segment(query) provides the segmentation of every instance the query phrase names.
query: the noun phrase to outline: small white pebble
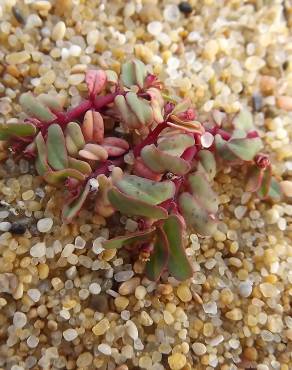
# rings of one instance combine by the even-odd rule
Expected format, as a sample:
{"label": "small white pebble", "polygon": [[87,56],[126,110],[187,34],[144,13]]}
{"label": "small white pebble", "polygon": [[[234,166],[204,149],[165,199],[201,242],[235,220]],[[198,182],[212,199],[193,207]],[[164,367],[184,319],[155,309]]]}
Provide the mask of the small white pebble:
{"label": "small white pebble", "polygon": [[28,296],[33,300],[31,301],[38,302],[40,300],[41,296],[41,294],[39,290],[37,289],[29,289],[27,292]]}
{"label": "small white pebble", "polygon": [[92,30],[90,31],[89,31],[86,37],[86,38],[88,45],[89,45],[93,46],[97,44],[99,37],[99,31],[97,30]]}
{"label": "small white pebble", "polygon": [[9,211],[3,210],[5,211],[0,211],[0,219],[4,219],[8,217],[9,215]]}
{"label": "small white pebble", "polygon": [[40,219],[37,223],[37,227],[38,231],[42,233],[46,233],[50,231],[53,225],[53,221],[52,218],[42,218],[44,219]]}
{"label": "small white pebble", "polygon": [[118,272],[114,275],[114,279],[118,282],[122,282],[130,280],[133,277],[134,273],[132,270],[127,270],[129,271],[122,271]]}
{"label": "small white pebble", "polygon": [[17,312],[14,313],[13,320],[13,325],[18,328],[22,328],[26,325],[27,321],[27,319],[26,315],[22,312],[17,311]]}
{"label": "small white pebble", "polygon": [[91,283],[89,286],[89,292],[92,294],[96,295],[100,293],[101,292],[101,288],[100,284],[96,283]]}
{"label": "small white pebble", "polygon": [[163,26],[161,22],[157,21],[151,21],[147,26],[147,30],[151,35],[156,36],[162,32]]}
{"label": "small white pebble", "polygon": [[210,148],[214,141],[214,136],[210,133],[209,132],[205,132],[201,137],[201,143],[204,148]]}
{"label": "small white pebble", "polygon": [[81,51],[82,51],[81,47],[78,45],[71,45],[69,49],[69,54],[74,57],[77,57],[81,55]]}
{"label": "small white pebble", "polygon": [[127,332],[130,337],[134,340],[138,339],[138,331],[137,327],[133,321],[132,320],[128,320],[126,323]]}
{"label": "small white pebble", "polygon": [[65,340],[69,342],[70,341],[72,341],[76,339],[78,335],[77,331],[74,329],[70,328],[68,329],[63,332],[63,336]]}
{"label": "small white pebble", "polygon": [[95,254],[99,254],[104,251],[104,249],[102,245],[103,244],[101,243],[105,241],[105,238],[101,237],[96,238],[93,242],[93,245],[92,250]]}
{"label": "small white pebble", "polygon": [[66,320],[69,320],[71,316],[69,311],[64,309],[59,312],[61,313],[59,313],[62,318]]}
{"label": "small white pebble", "polygon": [[168,22],[174,23],[178,21],[180,19],[180,15],[181,15],[177,5],[173,4],[171,4],[166,6],[163,12],[164,19]]}
{"label": "small white pebble", "polygon": [[32,246],[30,250],[30,254],[31,256],[36,258],[40,258],[44,256],[45,256],[46,252],[46,247],[45,243],[41,242],[40,242],[38,243],[37,243],[33,246]]}
{"label": "small white pebble", "polygon": [[29,348],[36,348],[38,346],[39,342],[39,338],[34,335],[30,335],[32,336],[29,336],[27,340],[27,344]]}
{"label": "small white pebble", "polygon": [[67,258],[68,257],[74,252],[75,246],[76,245],[71,244],[67,244],[64,248],[61,254],[61,257]]}
{"label": "small white pebble", "polygon": [[78,236],[75,239],[75,248],[78,249],[83,249],[85,247],[86,243],[86,242],[82,237]]}
{"label": "small white pebble", "polygon": [[237,206],[234,211],[234,214],[237,219],[240,220],[243,218],[247,210],[247,207],[245,206],[240,206],[242,205],[238,206]]}
{"label": "small white pebble", "polygon": [[89,181],[90,189],[92,191],[97,191],[99,188],[99,183],[97,179],[93,178],[92,177]]}
{"label": "small white pebble", "polygon": [[97,347],[100,352],[105,355],[110,356],[112,351],[111,347],[107,344],[106,343],[102,343],[97,346],[99,347]]}
{"label": "small white pebble", "polygon": [[252,292],[252,287],[253,285],[251,281],[243,281],[245,282],[240,282],[239,287],[239,292],[242,297],[249,297]]}
{"label": "small white pebble", "polygon": [[194,352],[197,356],[201,356],[205,354],[207,350],[206,346],[202,343],[198,342],[194,342],[196,343],[193,343],[192,348]]}
{"label": "small white pebble", "polygon": [[217,306],[216,302],[209,302],[205,304],[203,304],[203,309],[207,314],[216,315],[217,313]]}
{"label": "small white pebble", "polygon": [[9,231],[11,227],[11,223],[9,222],[0,222],[0,231],[5,232]]}
{"label": "small white pebble", "polygon": [[239,340],[232,338],[229,340],[229,345],[232,349],[236,349],[239,348],[240,344]]}

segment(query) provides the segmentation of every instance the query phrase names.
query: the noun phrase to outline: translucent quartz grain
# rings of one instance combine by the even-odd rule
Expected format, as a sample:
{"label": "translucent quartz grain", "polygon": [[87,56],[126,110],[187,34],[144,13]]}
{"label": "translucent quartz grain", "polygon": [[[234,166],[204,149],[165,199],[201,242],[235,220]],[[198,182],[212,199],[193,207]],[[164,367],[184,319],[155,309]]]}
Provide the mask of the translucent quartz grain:
{"label": "translucent quartz grain", "polygon": [[44,219],[40,219],[37,223],[37,227],[38,231],[42,233],[46,233],[50,231],[53,225],[53,221],[52,218],[42,218]]}
{"label": "translucent quartz grain", "polygon": [[14,313],[13,318],[13,325],[17,328],[22,328],[26,325],[27,321],[27,317],[26,316],[23,312],[18,312],[18,311]]}

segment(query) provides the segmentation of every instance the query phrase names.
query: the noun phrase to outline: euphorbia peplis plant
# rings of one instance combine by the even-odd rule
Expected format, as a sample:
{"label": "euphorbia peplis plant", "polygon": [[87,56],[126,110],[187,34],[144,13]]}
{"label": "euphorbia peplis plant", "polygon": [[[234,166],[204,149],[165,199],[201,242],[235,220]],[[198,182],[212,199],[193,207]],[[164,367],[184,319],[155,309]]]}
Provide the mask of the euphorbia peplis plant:
{"label": "euphorbia peplis plant", "polygon": [[64,189],[66,200],[63,207],[62,215],[65,222],[71,222],[89,198],[95,203],[94,212],[109,218],[115,211],[137,220],[138,230],[103,242],[104,248],[120,248],[124,246],[141,251],[144,257],[148,256],[144,270],[149,279],[157,280],[166,268],[178,281],[191,277],[192,269],[185,253],[184,237],[188,228],[202,236],[212,235],[217,227],[218,198],[211,187],[217,170],[217,164],[242,165],[247,167],[247,191],[255,192],[261,197],[280,197],[279,186],[272,176],[269,158],[260,152],[263,146],[260,138],[253,125],[251,113],[243,110],[232,119],[216,109],[203,124],[189,101],[176,102],[163,93],[163,84],[153,75],[149,73],[142,62],[134,60],[122,65],[120,76],[113,71],[89,70],[85,78],[88,89],[88,97],[77,106],[66,111],[56,96],[42,94],[38,98],[27,92],[20,97],[20,103],[28,116],[23,123],[0,125],[0,137],[19,158],[20,152],[28,158],[34,159],[36,172],[49,184]]}

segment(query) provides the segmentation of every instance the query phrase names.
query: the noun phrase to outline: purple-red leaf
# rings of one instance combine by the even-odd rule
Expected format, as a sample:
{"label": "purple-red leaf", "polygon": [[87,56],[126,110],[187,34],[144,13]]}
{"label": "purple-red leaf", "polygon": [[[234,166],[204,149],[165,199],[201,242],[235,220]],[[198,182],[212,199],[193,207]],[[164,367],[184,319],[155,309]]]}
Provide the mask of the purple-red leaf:
{"label": "purple-red leaf", "polygon": [[246,187],[246,191],[250,192],[254,192],[258,191],[261,185],[264,173],[264,170],[259,168],[256,166],[252,166],[249,170],[247,174],[247,180]]}
{"label": "purple-red leaf", "polygon": [[169,247],[167,238],[165,232],[159,227],[156,232],[156,238],[151,256],[149,261],[147,262],[145,270],[146,275],[149,280],[155,281],[159,279],[163,271],[166,267],[168,262],[169,256]]}
{"label": "purple-red leaf", "polygon": [[86,74],[85,80],[88,88],[89,94],[89,95],[94,97],[102,91],[105,85],[107,80],[107,76],[104,70],[88,70]]}
{"label": "purple-red leaf", "polygon": [[86,200],[90,190],[90,185],[88,181],[85,187],[78,196],[69,201],[64,207],[62,213],[62,217],[64,221],[64,222],[68,223],[72,221],[72,220],[77,214],[79,212],[83,205]]}

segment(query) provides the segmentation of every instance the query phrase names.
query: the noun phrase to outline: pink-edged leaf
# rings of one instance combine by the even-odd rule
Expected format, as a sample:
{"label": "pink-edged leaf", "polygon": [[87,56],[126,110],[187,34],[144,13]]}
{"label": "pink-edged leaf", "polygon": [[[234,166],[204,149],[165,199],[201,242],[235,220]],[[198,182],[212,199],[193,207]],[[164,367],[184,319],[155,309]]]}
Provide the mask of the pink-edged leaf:
{"label": "pink-edged leaf", "polygon": [[190,108],[191,104],[191,101],[188,97],[177,104],[176,105],[172,112],[173,115],[177,115],[186,111]]}
{"label": "pink-edged leaf", "polygon": [[168,126],[170,126],[185,132],[195,133],[199,133],[200,134],[204,132],[204,129],[202,125],[199,121],[193,120],[187,121],[180,118],[175,115],[171,114],[169,118],[169,121],[167,122]]}
{"label": "pink-edged leaf", "polygon": [[210,180],[213,180],[216,174],[216,161],[214,156],[213,153],[207,150],[200,150],[198,154],[198,163],[197,167],[199,172],[204,172]]}
{"label": "pink-edged leaf", "polygon": [[63,132],[61,128],[58,124],[53,124],[48,127],[47,145],[48,161],[51,167],[56,170],[60,170],[64,169],[68,167],[68,157],[66,147],[65,140]]}
{"label": "pink-edged leaf", "polygon": [[258,191],[261,185],[264,173],[264,170],[259,168],[256,166],[252,166],[248,171],[247,175],[246,190],[246,191],[250,192],[254,192]]}
{"label": "pink-edged leaf", "polygon": [[79,124],[75,122],[69,122],[65,130],[65,141],[67,150],[70,155],[77,155],[79,150],[80,150],[84,147],[85,143],[85,141]]}
{"label": "pink-edged leaf", "polygon": [[104,70],[88,70],[86,73],[85,80],[88,88],[89,94],[89,95],[94,96],[95,96],[101,92],[105,86],[107,80],[107,76]]}
{"label": "pink-edged leaf", "polygon": [[120,248],[126,245],[129,245],[134,244],[138,242],[143,242],[149,240],[153,237],[154,231],[153,227],[152,229],[141,231],[136,232],[123,236],[119,236],[109,240],[104,241],[102,246],[106,249],[111,249]]}
{"label": "pink-edged leaf", "polygon": [[143,201],[135,199],[131,197],[124,194],[115,188],[111,188],[108,193],[108,198],[113,207],[122,213],[128,215],[132,215],[143,216],[148,218],[157,219],[164,219],[168,216],[166,210],[158,206],[152,205]]}
{"label": "pink-edged leaf", "polygon": [[114,100],[116,109],[121,116],[122,121],[126,127],[126,128],[133,129],[138,129],[142,126],[137,116],[133,113],[128,105],[124,96],[122,95],[117,95]]}
{"label": "pink-edged leaf", "polygon": [[154,120],[155,122],[159,123],[163,122],[164,118],[162,113],[164,105],[164,100],[163,98],[160,90],[153,87],[147,90],[147,94],[150,95],[151,100],[150,103],[152,108]]}
{"label": "pink-edged leaf", "polygon": [[46,182],[53,185],[57,185],[62,183],[68,178],[72,178],[80,181],[84,181],[86,177],[85,176],[84,174],[76,170],[77,169],[67,168],[69,169],[65,169],[56,171],[50,171],[46,172],[43,176]]}
{"label": "pink-edged leaf", "polygon": [[205,174],[201,172],[197,171],[198,172],[193,173],[188,176],[188,180],[192,194],[197,198],[205,209],[210,213],[215,214],[218,210],[218,206],[219,200],[217,194],[213,190]]}
{"label": "pink-edged leaf", "polygon": [[146,263],[145,273],[148,279],[153,281],[157,281],[160,277],[163,271],[166,267],[168,262],[169,256],[169,246],[167,238],[165,232],[159,227],[156,232],[156,239],[153,248],[153,252],[151,253],[150,260]]}
{"label": "pink-edged leaf", "polygon": [[192,268],[190,264],[186,255],[185,250],[183,243],[183,236],[184,226],[180,218],[176,215],[170,215],[164,222],[163,228],[168,240],[170,255],[169,253],[168,267],[169,273],[173,276],[178,280],[185,280],[191,277],[193,273]]}
{"label": "pink-edged leaf", "polygon": [[85,113],[85,114],[81,129],[86,142],[91,142],[100,144],[103,142],[104,136],[104,122],[102,117],[100,113],[95,111],[89,110]]}
{"label": "pink-edged leaf", "polygon": [[135,161],[133,169],[133,173],[138,176],[139,176],[155,181],[160,181],[163,175],[155,172],[149,169],[145,164],[141,158],[142,157],[138,157]]}
{"label": "pink-edged leaf", "polygon": [[89,143],[85,145],[83,149],[79,151],[79,156],[86,159],[91,160],[104,162],[108,157],[108,154],[105,148],[104,148],[101,146],[102,145]]}
{"label": "pink-edged leaf", "polygon": [[176,156],[179,157],[184,153],[186,149],[196,144],[195,143],[194,137],[188,134],[184,134],[180,133],[181,134],[176,134],[171,136],[169,135],[164,138],[162,138],[159,142],[157,146],[158,149],[170,155]]}
{"label": "pink-edged leaf", "polygon": [[50,168],[47,161],[47,150],[45,142],[41,132],[39,132],[35,139],[35,142],[37,150],[37,155],[35,163],[36,171],[37,169],[38,174],[42,176],[45,172],[49,170]]}
{"label": "pink-edged leaf", "polygon": [[63,107],[63,105],[60,98],[58,96],[54,96],[49,94],[43,94],[45,93],[38,95],[37,99],[43,104],[54,112],[58,112],[62,111]]}
{"label": "pink-edged leaf", "polygon": [[92,172],[92,170],[90,166],[87,162],[70,157],[68,157],[68,167],[76,170],[86,175],[90,175]]}
{"label": "pink-edged leaf", "polygon": [[74,217],[76,216],[82,207],[86,200],[90,190],[90,185],[88,181],[84,188],[77,197],[76,197],[68,202],[64,207],[62,213],[62,219],[67,223],[71,222]]}
{"label": "pink-edged leaf", "polygon": [[132,92],[128,92],[125,97],[127,103],[130,109],[135,115],[138,119],[138,120],[143,126],[147,126],[153,122],[153,112],[151,108],[150,103],[146,100],[142,98],[139,98],[136,93]]}
{"label": "pink-edged leaf", "polygon": [[167,172],[171,172],[177,175],[183,175],[187,173],[190,169],[190,164],[182,158],[170,155],[160,150],[153,144],[147,145],[141,150],[141,157],[145,163],[152,171],[160,173]]}
{"label": "pink-edged leaf", "polygon": [[199,203],[197,199],[190,194],[185,192],[179,196],[179,207],[182,214],[185,219],[186,223],[195,230],[198,234],[205,236],[210,236],[215,232],[217,223],[213,215],[210,215],[208,211]]}
{"label": "pink-edged leaf", "polygon": [[119,190],[128,196],[132,197],[133,199],[137,199],[152,205],[156,205],[161,203],[168,199],[172,198],[175,193],[175,186],[173,182],[168,180],[160,182],[157,182],[147,179],[133,175],[125,175],[119,180],[115,184]]}
{"label": "pink-edged leaf", "polygon": [[107,152],[109,157],[113,157],[120,156],[126,153],[129,149],[129,145],[127,141],[123,139],[114,137],[106,137],[108,138],[104,138],[102,145],[104,149],[106,149]]}
{"label": "pink-edged leaf", "polygon": [[270,165],[268,168],[264,170],[262,177],[261,184],[257,192],[258,196],[262,198],[268,197],[267,196],[269,192],[272,176],[272,171]]}

